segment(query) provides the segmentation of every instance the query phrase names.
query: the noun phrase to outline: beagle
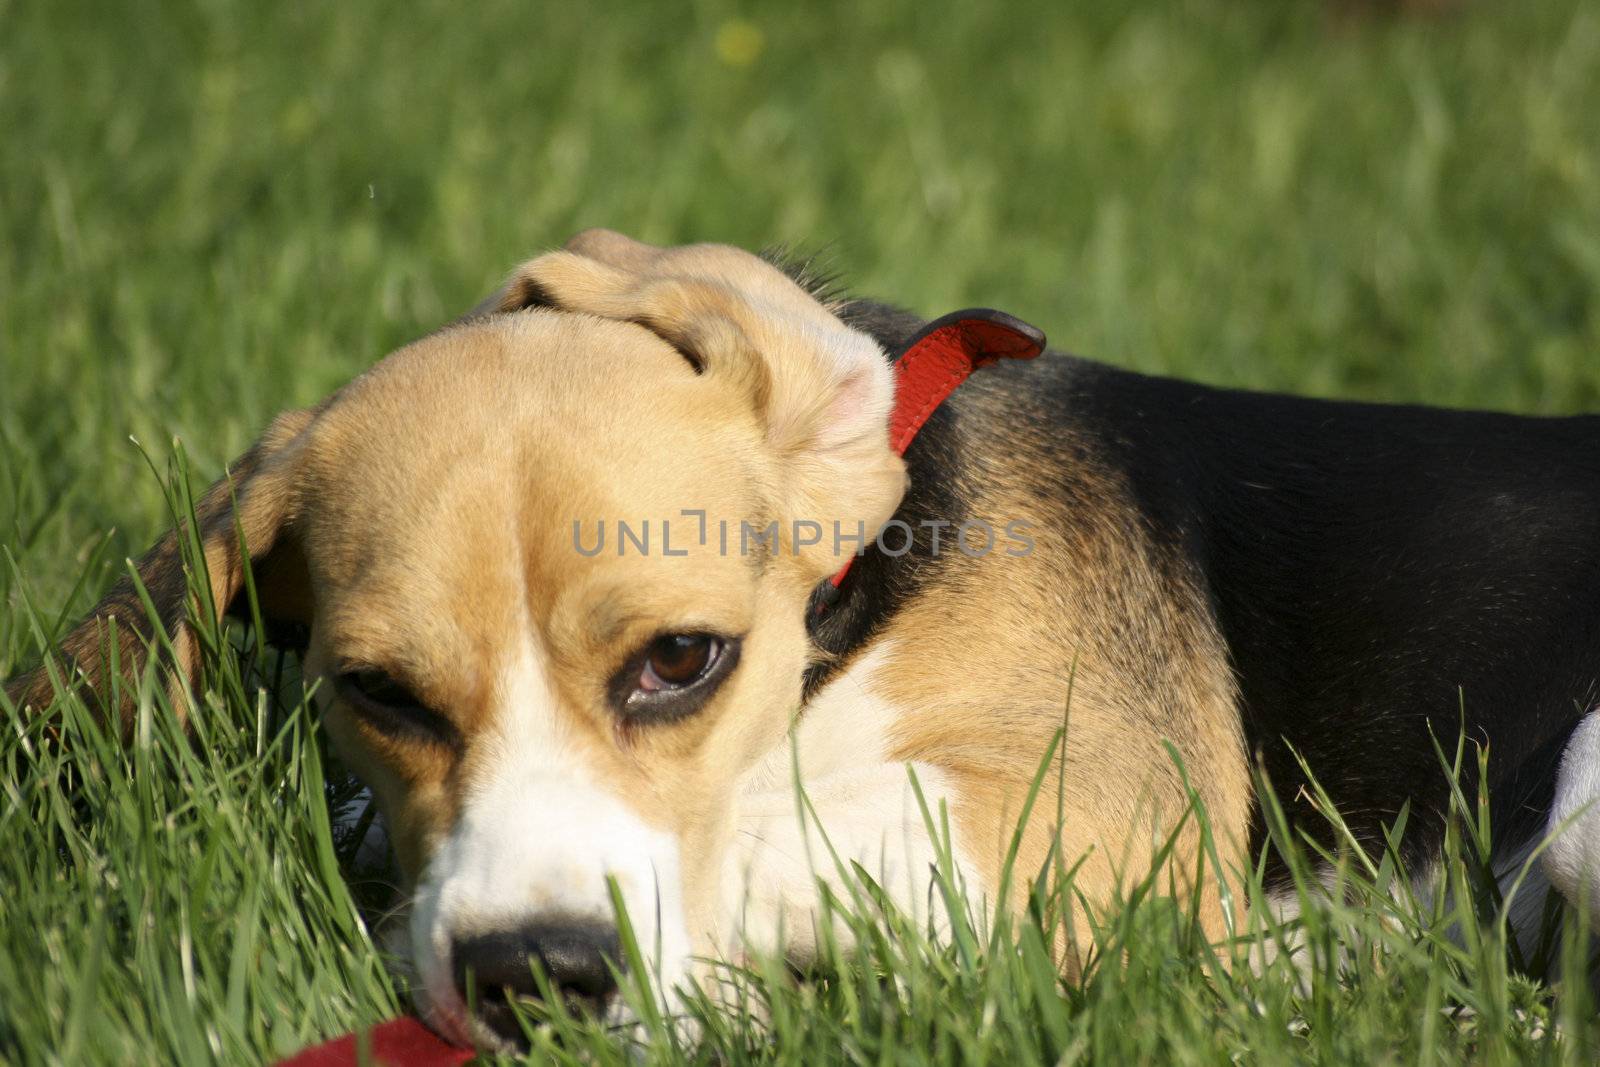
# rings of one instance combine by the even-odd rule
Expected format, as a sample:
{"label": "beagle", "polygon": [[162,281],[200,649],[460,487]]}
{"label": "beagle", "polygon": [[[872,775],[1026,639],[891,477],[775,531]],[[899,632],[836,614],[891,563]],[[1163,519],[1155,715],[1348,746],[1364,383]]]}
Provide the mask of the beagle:
{"label": "beagle", "polygon": [[[1037,872],[1056,848],[1076,860],[1080,908],[1111,906],[1125,877],[1165,862],[1216,941],[1236,917],[1222,880],[1262,845],[1259,781],[1310,834],[1329,832],[1304,798],[1303,756],[1362,841],[1374,843],[1407,804],[1405,850],[1420,865],[1440,849],[1449,789],[1429,739],[1459,729],[1491,745],[1490,786],[1504,858],[1521,854],[1550,827],[1572,822],[1542,857],[1550,881],[1566,895],[1600,902],[1600,819],[1585,809],[1600,789],[1600,567],[1600,418],[1543,419],[1257,395],[1144,376],[1058,354],[983,371],[932,412],[901,458],[889,439],[896,381],[888,361],[924,324],[883,304],[834,298],[752,254],[720,245],[657,249],[603,230],[524,264],[479,311],[392,354],[315,408],[281,415],[197,507],[209,589],[186,591],[176,530],[136,565],[171,642],[175,708],[197,669],[192,613],[238,605],[249,567],[267,620],[304,629],[303,670],[335,747],[373,790],[412,894],[407,926],[420,1010],[448,1038],[493,1047],[517,1040],[510,998],[536,995],[529,962],[537,958],[557,990],[603,1015],[617,1012],[615,887],[663,989],[697,977],[707,958],[813,950],[820,889],[840,868],[818,862],[818,821],[839,857],[862,864],[902,909],[925,915],[936,842],[921,805],[948,805],[956,866],[975,898],[992,900],[1030,786],[1053,742],[1063,805],[1023,827],[1018,871]],[[121,669],[138,675],[152,630],[142,601],[125,580],[60,645],[69,680],[91,700],[110,691],[104,637],[115,620]],[[44,666],[6,687],[17,708],[48,710],[56,693]],[[1203,805],[1223,870],[1206,873],[1192,805]],[[817,818],[799,816],[798,783]]]}

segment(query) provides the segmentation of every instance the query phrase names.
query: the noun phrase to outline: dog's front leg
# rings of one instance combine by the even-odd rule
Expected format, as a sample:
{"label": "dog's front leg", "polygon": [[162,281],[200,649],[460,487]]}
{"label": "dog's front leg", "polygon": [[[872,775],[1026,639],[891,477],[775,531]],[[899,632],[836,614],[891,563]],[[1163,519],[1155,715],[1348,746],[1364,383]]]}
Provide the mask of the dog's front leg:
{"label": "dog's front leg", "polygon": [[[728,899],[735,906],[740,942],[747,950],[780,952],[799,963],[817,957],[824,919],[823,888],[843,907],[856,910],[877,908],[856,872],[857,866],[877,885],[893,910],[923,926],[931,918],[937,931],[947,931],[950,920],[935,884],[945,843],[929,832],[929,824],[940,826],[939,806],[944,794],[943,773],[929,766],[884,763],[805,784],[803,797],[773,793],[746,798],[748,806],[739,823],[735,858],[729,869]],[[955,880],[975,904],[982,899],[983,886],[961,852],[959,841],[950,841]],[[848,924],[835,920],[832,934],[845,946],[852,940]],[[913,775],[923,794],[920,800],[912,783]]]}

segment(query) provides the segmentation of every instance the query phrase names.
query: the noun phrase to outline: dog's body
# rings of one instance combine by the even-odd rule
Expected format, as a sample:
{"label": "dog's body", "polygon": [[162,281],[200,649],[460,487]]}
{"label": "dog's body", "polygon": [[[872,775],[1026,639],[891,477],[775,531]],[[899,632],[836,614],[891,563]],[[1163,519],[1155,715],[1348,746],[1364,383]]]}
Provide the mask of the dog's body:
{"label": "dog's body", "polygon": [[[962,388],[906,454],[914,475],[903,512],[949,519],[1033,506],[1077,553],[1141,553],[1160,586],[1138,615],[1182,613],[1205,630],[1204,655],[1226,657],[1183,669],[1218,672],[1236,686],[1238,722],[1291,815],[1310,802],[1298,752],[1362,842],[1382,849],[1382,827],[1410,802],[1409,860],[1423,862],[1439,845],[1450,785],[1429,734],[1451,755],[1459,729],[1490,747],[1492,821],[1508,846],[1544,832],[1562,749],[1579,718],[1600,705],[1600,417],[1545,418],[1329,401],[1216,389],[1061,356],[1028,364],[1001,364]],[[1073,600],[1055,605],[1051,624],[1079,628],[1062,646],[1086,652],[1149,624],[1108,607],[1128,591],[1127,574],[1098,567],[1074,577]],[[938,586],[940,565],[917,559],[874,568],[902,599],[917,600]],[[841,313],[893,351],[918,323],[881,307],[862,303]],[[1025,587],[996,595],[1016,606],[982,603],[954,632],[980,631],[979,614],[1050,611],[1052,605]],[[962,577],[948,576],[939,611],[960,612]],[[1118,688],[1158,667],[1126,664]],[[887,592],[860,600],[892,618]],[[1170,638],[1143,650],[1152,659],[1173,655]],[[945,568],[972,568],[974,562],[945,554]],[[1314,817],[1301,825],[1325,838],[1329,828]],[[1099,633],[1082,629],[1081,619],[1106,619]],[[949,670],[959,680],[972,670],[964,663]]]}
{"label": "dog's body", "polygon": [[[886,360],[921,323],[874,303],[824,304],[753,256],[712,246],[663,251],[597,232],[527,266],[476,316],[399,352],[316,410],[284,416],[240,466],[235,488],[215,488],[198,515],[217,608],[235,601],[243,584],[235,526],[248,542],[266,615],[309,627],[306,661],[335,742],[373,787],[416,895],[410,927],[424,1000],[436,1025],[460,1038],[494,1041],[507,1022],[465,1012],[459,971],[525,992],[531,955],[572,995],[607,1001],[611,876],[667,984],[688,973],[690,955],[808,945],[819,877],[837,870],[794,802],[795,767],[834,849],[873,872],[904,908],[925,908],[934,845],[904,767],[910,764],[929,803],[948,803],[960,875],[990,901],[1030,783],[1059,729],[1062,805],[1029,821],[1018,868],[1024,884],[1058,841],[1091,908],[1112,903],[1124,876],[1144,874],[1175,830],[1172,872],[1181,883],[1200,868],[1190,789],[1203,804],[1226,868],[1261,840],[1252,771],[1257,752],[1286,810],[1316,830],[1293,753],[1303,756],[1357,834],[1371,842],[1409,801],[1408,851],[1421,864],[1438,849],[1448,786],[1429,734],[1451,746],[1459,725],[1490,745],[1498,840],[1511,855],[1600,792],[1600,740],[1586,723],[1600,672],[1600,419],[1543,420],[1259,396],[1153,379],[1058,355],[982,372],[938,410],[899,462],[885,442],[893,386]],[[802,543],[793,522],[877,529],[893,516],[916,534],[908,551],[869,550],[855,562],[835,604],[820,612],[812,594],[857,545]],[[194,672],[173,537],[140,564],[175,641],[179,684]],[[1600,827],[1583,817],[1546,857],[1553,881],[1570,895],[1594,872]],[[92,621],[63,643],[91,689],[106,692]],[[1213,937],[1229,928],[1227,899],[1205,875],[1194,886]],[[97,611],[136,632],[144,614],[123,589]],[[12,699],[43,708],[53,688],[42,670],[12,686]],[[1020,535],[980,553],[957,541],[964,524]],[[654,553],[614,524],[656,522]],[[744,552],[750,522],[779,538]],[[613,539],[591,552],[601,522]]]}

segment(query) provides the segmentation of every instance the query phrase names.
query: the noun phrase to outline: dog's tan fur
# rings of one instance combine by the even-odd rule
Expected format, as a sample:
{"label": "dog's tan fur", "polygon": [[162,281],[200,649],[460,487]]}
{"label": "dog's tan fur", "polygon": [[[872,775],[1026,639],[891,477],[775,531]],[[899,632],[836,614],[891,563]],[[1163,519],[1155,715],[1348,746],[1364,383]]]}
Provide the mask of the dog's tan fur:
{"label": "dog's tan fur", "polygon": [[[278,416],[256,444],[230,466],[230,472],[195,502],[194,521],[167,533],[140,558],[135,569],[168,638],[166,682],[175,712],[185,715],[188,687],[202,666],[191,617],[224,612],[242,591],[244,578],[241,543],[248,545],[258,573],[273,579],[263,581],[259,597],[288,618],[303,609],[308,591],[296,572],[279,573],[279,566],[295,551],[278,540],[293,504],[292,456],[298,433],[312,420],[311,411],[291,411]],[[117,720],[124,734],[131,730],[135,695],[153,641],[149,613],[132,578],[120,578],[88,617],[59,642],[59,654],[6,686],[7,697],[19,708],[39,712],[51,706],[58,683],[78,692],[105,717]],[[203,584],[186,570],[184,542],[196,543],[208,580]]]}
{"label": "dog's tan fur", "polygon": [[[1227,935],[1229,917],[1218,897],[1217,859],[1231,866],[1243,852],[1253,799],[1247,755],[1222,642],[1194,584],[1164,573],[1119,484],[1107,474],[1078,469],[1078,483],[1094,486],[1095,499],[1047,505],[1008,466],[987,470],[963,487],[973,514],[1033,516],[1036,548],[1026,555],[957,556],[923,596],[901,610],[883,637],[909,653],[896,662],[884,685],[889,700],[910,711],[895,728],[895,757],[942,766],[954,776],[961,800],[954,810],[992,886],[1011,842],[1038,761],[1017,760],[1018,752],[1044,753],[1054,732],[1064,729],[1063,753],[1052,768],[1025,831],[1016,871],[1037,872],[1048,857],[1059,814],[1060,859],[1067,867],[1082,859],[1075,885],[1094,905],[1113,901],[1154,868],[1157,850],[1176,832],[1168,873],[1181,892],[1199,889],[1206,932],[1216,941]],[[1029,442],[1011,439],[1002,405],[1027,401],[997,397],[983,432],[1002,437],[998,455],[1027,457]],[[1220,848],[1195,881],[1201,845],[1188,788],[1199,797]],[[1169,741],[1184,763],[1181,771],[1167,750]]]}
{"label": "dog's tan fur", "polygon": [[[841,561],[836,545],[793,546],[785,533],[792,518],[874,529],[891,516],[904,490],[904,467],[886,442],[891,383],[884,365],[856,360],[860,340],[787,276],[750,254],[717,245],[661,250],[596,230],[522,267],[480,313],[395,353],[315,410],[284,415],[199,505],[199,525],[216,609],[235,603],[245,576],[238,535],[248,544],[267,614],[310,626],[306,676],[327,679],[358,666],[388,671],[449,719],[462,741],[455,749],[392,740],[366,724],[323,687],[329,733],[377,794],[405,873],[418,878],[486,771],[511,744],[497,683],[520,655],[536,654],[566,737],[593,779],[606,782],[646,824],[672,833],[684,855],[683,892],[696,935],[712,927],[740,776],[783,743],[812,651],[804,628],[807,596]],[[1090,853],[1078,884],[1095,906],[1113,899],[1121,871],[1147,870],[1153,842],[1183,816],[1189,799],[1163,742],[1179,752],[1223,842],[1242,845],[1250,809],[1249,774],[1222,643],[1183,576],[1163,574],[1111,477],[1097,481],[1097,498],[1047,516],[1016,476],[997,469],[969,489],[985,513],[1034,515],[1039,552],[969,561],[897,616],[887,635],[898,653],[873,684],[895,709],[889,758],[933,765],[950,775],[960,833],[990,892],[1036,761],[1068,712],[1061,845],[1068,862]],[[675,724],[631,729],[604,704],[604,684],[623,656],[662,632],[698,629],[745,635],[741,666],[703,711]],[[685,508],[705,509],[709,522],[778,522],[786,540],[767,553],[745,559],[690,542],[683,558],[574,552],[571,522],[677,516]],[[76,683],[108,707],[117,703],[98,648],[114,620],[125,674],[137,675],[150,629],[140,602],[124,582],[61,645]],[[193,680],[197,664],[176,532],[140,560],[139,573],[175,639],[174,694]],[[1019,871],[1036,870],[1055,833],[1053,780],[1028,833]],[[42,710],[54,689],[43,667],[7,687],[13,701]],[[1197,836],[1184,831],[1173,864],[1182,885],[1196,868]],[[1214,888],[1205,889],[1209,930],[1219,937],[1225,926]],[[1007,433],[1000,398],[992,398],[995,433]],[[1027,440],[1006,446],[1025,465]]]}

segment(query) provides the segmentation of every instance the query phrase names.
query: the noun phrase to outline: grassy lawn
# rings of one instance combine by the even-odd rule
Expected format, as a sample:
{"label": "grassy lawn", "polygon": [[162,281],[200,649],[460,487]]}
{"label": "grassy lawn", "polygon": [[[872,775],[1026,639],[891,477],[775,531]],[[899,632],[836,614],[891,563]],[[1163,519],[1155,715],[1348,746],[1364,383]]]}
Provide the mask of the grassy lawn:
{"label": "grassy lawn", "polygon": [[[649,239],[826,248],[850,286],[927,312],[990,303],[1036,322],[1061,347],[1127,366],[1240,386],[1551,413],[1600,409],[1600,14],[1587,0],[1477,3],[1455,18],[1333,20],[1317,2],[1245,0],[1063,5],[865,3],[407,4],[0,2],[0,677],[22,668],[170,522],[163,479],[179,438],[197,482],[210,481],[281,409],[316,401],[386,352],[472,305],[515,262],[589,224]],[[303,709],[256,692],[273,667],[247,651],[215,665],[196,747],[176,741],[155,707],[143,745],[124,753],[70,720],[64,754],[9,726],[0,738],[0,1062],[255,1063],[401,1009],[360,907],[340,874],[351,844],[329,835],[326,780],[342,788]],[[1057,988],[1037,929],[972,931],[941,947],[900,924],[869,924],[808,983],[768,969],[750,978],[764,1011],[707,1016],[697,1045],[665,1026],[642,1058],[664,1062],[1177,1062],[1592,1063],[1600,1046],[1570,937],[1551,986],[1516,975],[1493,900],[1467,890],[1482,832],[1468,796],[1452,892],[1411,897],[1392,865],[1348,860],[1349,892],[1307,914],[1308,967],[1219,970],[1160,900],[1140,899],[1095,935],[1100,960],[1081,987]],[[624,1041],[562,1023],[542,1052],[585,1061],[638,1059]]]}

